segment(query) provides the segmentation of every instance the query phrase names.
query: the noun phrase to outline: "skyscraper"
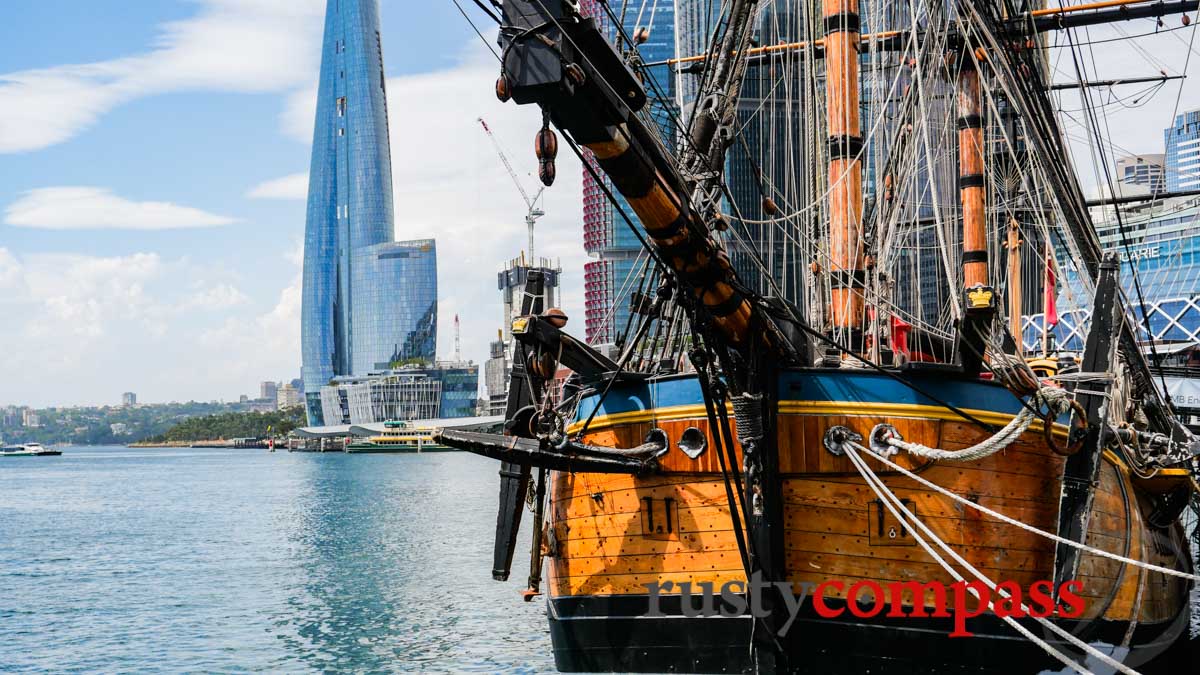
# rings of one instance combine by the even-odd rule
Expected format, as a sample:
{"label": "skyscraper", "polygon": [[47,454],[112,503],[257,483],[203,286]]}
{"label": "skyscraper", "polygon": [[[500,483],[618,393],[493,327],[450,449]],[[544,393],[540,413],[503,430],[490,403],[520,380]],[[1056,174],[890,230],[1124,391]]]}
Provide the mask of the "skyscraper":
{"label": "skyscraper", "polygon": [[490,343],[490,358],[485,364],[485,382],[487,390],[489,415],[500,415],[505,413],[514,347],[511,329],[512,321],[520,315],[527,281],[531,270],[542,272],[544,285],[542,308],[547,309],[556,306],[557,291],[562,270],[547,258],[527,262],[523,256],[507,263],[504,269],[497,274],[497,285],[502,294],[503,314],[501,328],[497,335],[498,339]]}
{"label": "skyscraper", "polygon": [[1164,191],[1165,177],[1165,154],[1140,154],[1121,157],[1116,160],[1116,170],[1115,179],[1122,186],[1120,190],[1121,194],[1137,194],[1130,190],[1125,186],[1140,186],[1147,193],[1158,193]]}
{"label": "skyscraper", "polygon": [[[585,264],[584,273],[586,337],[590,343],[616,342],[629,324],[630,297],[639,287],[635,277],[639,256],[644,260],[643,250],[638,240],[618,211],[609,203],[602,187],[585,167],[583,176],[584,212],[584,248],[593,259]],[[632,37],[639,27],[649,29],[648,38],[637,50],[645,63],[664,61],[675,56],[675,2],[648,3],[620,0],[607,3],[613,16],[624,16],[624,34]],[[675,78],[665,67],[650,68],[653,85],[647,81],[648,111],[658,125],[661,136],[668,145],[673,144],[676,131],[673,121],[675,102]],[[628,43],[619,40],[620,33],[606,10],[596,0],[584,0],[581,7],[605,29],[612,41],[627,50]],[[621,209],[639,227],[636,215],[622,196],[613,188],[588,153],[588,162],[613,193]]]}
{"label": "skyscraper", "polygon": [[307,208],[302,314],[302,368],[309,424],[323,424],[319,390],[336,377],[358,375],[398,363],[433,363],[436,338],[436,250],[433,241],[395,242],[387,104],[377,0],[330,0],[327,5]]}
{"label": "skyscraper", "polygon": [[1173,125],[1164,130],[1164,141],[1166,152],[1167,189],[1172,192],[1200,188],[1200,109],[1180,113],[1177,117]]}

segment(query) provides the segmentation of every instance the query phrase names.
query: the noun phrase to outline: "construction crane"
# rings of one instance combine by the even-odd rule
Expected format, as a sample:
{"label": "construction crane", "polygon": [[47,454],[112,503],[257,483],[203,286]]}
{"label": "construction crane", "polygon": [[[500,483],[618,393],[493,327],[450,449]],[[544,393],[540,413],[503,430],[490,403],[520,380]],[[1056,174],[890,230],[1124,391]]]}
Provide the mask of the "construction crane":
{"label": "construction crane", "polygon": [[477,119],[493,143],[499,157],[519,191],[528,208],[525,219],[528,235],[528,253],[531,265],[536,264],[534,260],[534,226],[537,219],[546,213],[535,205],[545,188],[543,185],[531,199],[522,185],[518,176],[495,136],[482,117]]}
{"label": "construction crane", "polygon": [[456,363],[462,362],[461,349],[460,327],[459,316],[456,312],[454,319],[454,345],[455,349],[454,354],[455,354],[454,359]]}

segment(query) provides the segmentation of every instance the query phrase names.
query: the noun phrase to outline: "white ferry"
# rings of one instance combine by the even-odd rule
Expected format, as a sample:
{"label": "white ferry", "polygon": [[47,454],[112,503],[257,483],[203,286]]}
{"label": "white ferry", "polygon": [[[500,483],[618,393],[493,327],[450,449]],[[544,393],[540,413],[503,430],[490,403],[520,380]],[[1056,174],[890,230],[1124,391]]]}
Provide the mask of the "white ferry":
{"label": "white ferry", "polygon": [[48,448],[39,443],[27,443],[23,444],[0,446],[0,457],[21,456],[54,456],[61,455],[62,451],[52,448]]}

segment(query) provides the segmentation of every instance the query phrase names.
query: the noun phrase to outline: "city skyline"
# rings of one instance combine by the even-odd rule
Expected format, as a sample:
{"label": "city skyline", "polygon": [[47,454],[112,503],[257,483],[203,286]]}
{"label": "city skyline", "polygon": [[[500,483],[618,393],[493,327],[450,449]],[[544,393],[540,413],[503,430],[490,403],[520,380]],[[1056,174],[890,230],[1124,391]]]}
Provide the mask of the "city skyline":
{"label": "city skyline", "polygon": [[[145,400],[235,400],[261,380],[295,372],[300,361],[300,270],[306,194],[325,3],[321,0],[259,0],[255,2],[131,0],[120,4],[14,0],[0,34],[8,47],[0,59],[0,263],[0,310],[10,323],[0,339],[0,402],[37,406],[111,403],[117,391],[134,390]],[[521,175],[537,169],[529,147],[540,120],[493,97],[496,61],[451,3],[382,1],[382,36],[387,49],[389,108],[397,239],[437,238],[439,245],[439,323],[450,325],[456,312],[462,319],[463,355],[481,365],[495,333],[495,269],[524,246],[524,206],[475,119],[486,118]],[[580,169],[571,152],[560,152],[557,184],[546,192],[546,214],[537,224],[538,253],[561,261],[562,302],[576,334],[584,333]],[[1166,84],[1128,109],[1110,105],[1107,129],[1120,145],[1111,155],[1162,152],[1162,131],[1178,112],[1200,107],[1200,89],[1183,80]],[[1130,45],[1115,43],[1097,52],[1096,70],[1131,77],[1157,74]],[[1080,126],[1066,127],[1084,184],[1096,185]],[[1185,60],[1187,40],[1170,38],[1154,43],[1163,68]],[[1080,118],[1077,93],[1063,92],[1063,119]],[[1055,60],[1056,79],[1074,79],[1070,61]],[[453,335],[442,330],[439,351],[452,354]],[[484,16],[470,3],[463,6],[484,29]],[[1112,32],[1095,27],[1090,39],[1103,40]]]}

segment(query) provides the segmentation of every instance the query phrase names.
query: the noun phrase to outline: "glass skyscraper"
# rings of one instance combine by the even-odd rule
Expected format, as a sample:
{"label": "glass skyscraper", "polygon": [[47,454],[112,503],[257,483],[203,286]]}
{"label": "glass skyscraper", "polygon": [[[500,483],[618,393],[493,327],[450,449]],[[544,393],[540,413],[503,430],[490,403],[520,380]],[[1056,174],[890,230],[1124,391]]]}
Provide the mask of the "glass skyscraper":
{"label": "glass skyscraper", "polygon": [[323,424],[319,389],[336,377],[354,376],[400,364],[432,364],[435,354],[437,302],[436,279],[436,249],[432,240],[394,242],[391,162],[378,0],[329,0],[327,5],[307,208],[302,313],[302,368],[309,424]]}
{"label": "glass skyscraper", "polygon": [[[585,264],[584,275],[586,338],[590,343],[607,343],[619,340],[630,324],[630,298],[639,288],[638,257],[645,258],[640,242],[620,214],[608,201],[602,188],[584,167],[583,186],[584,249],[594,259]],[[641,2],[615,0],[608,3],[612,15],[624,18],[624,34],[632,37],[639,27],[650,29],[648,39],[637,48],[640,58],[647,63],[660,62],[675,57],[675,2]],[[647,82],[647,111],[657,124],[662,138],[670,147],[675,141],[675,78],[665,67],[656,67],[648,72],[654,83]],[[608,13],[594,0],[584,0],[580,7],[607,32],[610,40],[628,50],[628,43],[619,39],[620,34]],[[625,199],[612,186],[588,153],[588,161],[613,194],[624,213],[640,228],[636,215]],[[653,296],[653,288],[646,291]]]}
{"label": "glass skyscraper", "polygon": [[1166,152],[1166,175],[1167,189],[1172,192],[1200,188],[1200,109],[1180,113],[1172,126],[1164,130],[1164,141]]}

